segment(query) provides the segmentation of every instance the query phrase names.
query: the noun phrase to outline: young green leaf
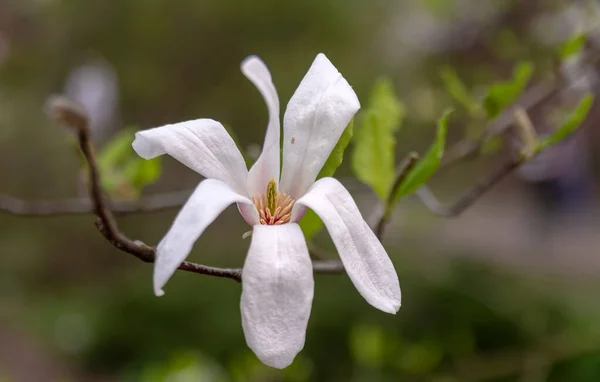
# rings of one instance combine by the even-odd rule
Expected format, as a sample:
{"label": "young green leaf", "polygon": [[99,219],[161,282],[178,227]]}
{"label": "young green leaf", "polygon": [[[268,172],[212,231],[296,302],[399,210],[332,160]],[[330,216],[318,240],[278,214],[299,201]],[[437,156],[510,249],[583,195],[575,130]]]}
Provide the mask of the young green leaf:
{"label": "young green leaf", "polygon": [[343,163],[344,153],[352,138],[354,133],[353,129],[354,123],[353,118],[345,129],[324,165],[317,177],[317,179],[325,177],[330,177],[334,175],[338,167]]}
{"label": "young green leaf", "polygon": [[137,198],[144,186],[155,181],[161,175],[161,158],[157,158],[150,160],[145,160],[136,155],[131,146],[134,136],[135,128],[129,128],[123,130],[115,135],[103,148],[98,157],[99,166],[102,176],[103,187],[110,196],[116,199],[128,199]]}
{"label": "young green leaf", "polygon": [[484,106],[489,118],[494,118],[500,114],[506,107],[515,102],[525,89],[533,73],[534,68],[532,63],[528,62],[522,62],[517,65],[513,71],[513,76],[511,80],[494,83],[489,89],[483,101]]}
{"label": "young green leaf", "polygon": [[352,159],[352,168],[358,179],[372,188],[381,200],[386,199],[394,179],[395,151],[396,142],[395,135],[400,126],[404,113],[404,108],[394,92],[392,83],[388,80],[379,80],[373,88],[369,104],[362,114],[358,131],[357,129]]}
{"label": "young green leaf", "polygon": [[559,143],[565,139],[575,131],[580,126],[587,116],[594,102],[594,94],[588,93],[583,97],[575,108],[570,112],[561,126],[551,134],[541,139],[540,142],[538,151],[541,151],[549,147]]}
{"label": "young green leaf", "polygon": [[131,157],[123,168],[123,173],[126,180],[133,185],[136,189],[141,191],[141,188],[156,181],[161,176],[162,166],[161,157],[158,157],[148,160],[143,159],[139,157]]}
{"label": "young green leaf", "polygon": [[559,52],[560,58],[564,59],[577,54],[583,49],[587,40],[587,36],[582,33],[577,34],[568,40],[563,43],[560,47],[560,51]]}
{"label": "young green leaf", "polygon": [[472,116],[477,116],[481,111],[481,105],[471,94],[466,87],[453,68],[449,67],[445,67],[440,71],[440,76],[444,83],[446,89],[451,96]]}
{"label": "young green leaf", "polygon": [[453,110],[448,108],[438,121],[437,126],[436,138],[433,144],[415,167],[406,177],[404,181],[398,188],[394,200],[396,200],[415,191],[429,180],[435,173],[439,167],[444,153],[449,118]]}
{"label": "young green leaf", "polygon": [[101,169],[105,169],[116,166],[123,163],[126,159],[130,157],[133,152],[131,145],[134,135],[135,129],[131,128],[127,128],[119,132],[106,143],[98,155],[98,164]]}

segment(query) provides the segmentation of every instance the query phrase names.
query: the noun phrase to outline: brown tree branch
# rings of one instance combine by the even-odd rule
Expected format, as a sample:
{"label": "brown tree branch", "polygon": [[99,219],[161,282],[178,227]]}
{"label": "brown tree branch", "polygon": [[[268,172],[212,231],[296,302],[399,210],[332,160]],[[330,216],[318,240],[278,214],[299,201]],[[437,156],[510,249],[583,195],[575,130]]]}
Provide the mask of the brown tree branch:
{"label": "brown tree branch", "polygon": [[415,193],[429,210],[436,215],[450,218],[458,216],[477,201],[482,195],[503,179],[526,161],[524,156],[519,157],[506,163],[499,168],[487,177],[469,189],[455,202],[449,205],[442,205],[427,186],[423,186]]}

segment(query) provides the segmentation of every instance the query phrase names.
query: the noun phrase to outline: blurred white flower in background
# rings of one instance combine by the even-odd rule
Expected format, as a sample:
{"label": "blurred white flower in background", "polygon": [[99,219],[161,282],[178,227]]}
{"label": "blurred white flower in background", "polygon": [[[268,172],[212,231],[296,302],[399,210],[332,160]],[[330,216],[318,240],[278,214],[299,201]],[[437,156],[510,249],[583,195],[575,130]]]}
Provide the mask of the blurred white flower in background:
{"label": "blurred white flower in background", "polygon": [[65,91],[67,96],[83,105],[89,115],[90,121],[90,128],[94,137],[101,139],[105,138],[112,133],[117,118],[118,84],[117,76],[112,66],[106,61],[100,58],[87,59],[83,64],[74,68],[68,75],[65,86]]}

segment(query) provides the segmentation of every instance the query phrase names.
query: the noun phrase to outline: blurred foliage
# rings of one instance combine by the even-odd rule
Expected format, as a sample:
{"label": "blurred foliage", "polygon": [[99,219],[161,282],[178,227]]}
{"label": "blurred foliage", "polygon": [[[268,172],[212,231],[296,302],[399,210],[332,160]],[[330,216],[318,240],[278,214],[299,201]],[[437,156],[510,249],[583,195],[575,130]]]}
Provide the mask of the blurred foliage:
{"label": "blurred foliage", "polygon": [[568,138],[577,128],[579,128],[587,116],[594,102],[594,94],[586,94],[579,102],[567,115],[562,125],[553,132],[547,136],[542,138],[539,144],[540,151],[557,144]]}
{"label": "blurred foliage", "polygon": [[520,62],[514,67],[512,79],[505,81],[496,82],[490,86],[483,100],[483,104],[489,118],[493,118],[497,116],[508,106],[515,102],[525,89],[533,73],[533,64],[529,62]]}
{"label": "blurred foliage", "polygon": [[131,147],[134,138],[135,128],[129,128],[123,130],[114,136],[103,147],[98,156],[98,161],[99,169],[102,175],[102,186],[113,199],[137,199],[140,195],[143,187],[156,181],[161,176],[161,162],[162,158],[158,157],[150,160],[146,160],[138,156]]}
{"label": "blurred foliage", "polygon": [[412,171],[410,171],[399,187],[394,199],[395,201],[415,191],[432,177],[439,168],[444,152],[448,127],[449,119],[453,111],[452,109],[447,109],[438,121],[436,136],[434,142],[427,152],[417,164]]}
{"label": "blurred foliage", "polygon": [[392,83],[388,80],[381,79],[374,86],[371,92],[368,106],[363,109],[360,118],[360,125],[357,130],[352,158],[352,164],[353,170],[358,179],[372,188],[377,196],[383,201],[387,198],[395,176],[395,154],[396,140],[395,135],[400,127],[404,114],[404,107],[395,94]]}
{"label": "blurred foliage", "polygon": [[450,67],[445,67],[441,69],[440,74],[447,92],[466,110],[472,118],[478,118],[482,110],[482,104],[474,98],[465,85],[459,77],[455,70]]}
{"label": "blurred foliage", "polygon": [[570,39],[565,41],[560,49],[560,57],[563,59],[568,58],[581,52],[584,47],[587,40],[586,34],[582,33],[577,34]]}

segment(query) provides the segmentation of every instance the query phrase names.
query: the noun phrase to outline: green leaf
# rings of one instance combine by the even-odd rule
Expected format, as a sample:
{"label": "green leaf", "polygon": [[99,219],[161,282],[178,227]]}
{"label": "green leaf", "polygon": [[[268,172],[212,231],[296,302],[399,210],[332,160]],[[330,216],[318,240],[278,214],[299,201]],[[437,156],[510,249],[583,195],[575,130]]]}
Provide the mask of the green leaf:
{"label": "green leaf", "polygon": [[559,51],[560,58],[564,59],[577,54],[583,49],[587,40],[587,36],[582,33],[581,34],[577,34],[570,39],[564,42],[560,47],[560,53]]}
{"label": "green leaf", "polygon": [[135,128],[127,128],[116,134],[103,148],[98,157],[99,168],[102,175],[102,183],[103,187],[110,196],[115,199],[128,199],[137,198],[144,186],[157,180],[161,173],[161,159],[160,157],[149,160],[145,160],[136,154],[131,145],[134,139]]}
{"label": "green leaf", "polygon": [[344,153],[352,138],[354,133],[354,122],[353,118],[345,129],[324,165],[317,177],[317,179],[325,177],[330,177],[334,175],[338,167],[343,163]]}
{"label": "green leaf", "polygon": [[135,130],[134,128],[127,128],[119,132],[110,139],[103,147],[98,156],[98,164],[101,169],[105,169],[116,166],[122,163],[134,153],[131,145],[133,141]]}
{"label": "green leaf", "polygon": [[587,116],[594,102],[594,94],[588,93],[582,98],[578,104],[567,116],[563,124],[551,134],[545,137],[540,140],[539,151],[541,151],[562,141],[570,135],[580,126]]}
{"label": "green leaf", "polygon": [[148,160],[138,157],[131,157],[130,159],[123,168],[123,173],[125,177],[126,181],[130,182],[135,188],[139,190],[146,185],[154,182],[161,176],[162,166],[161,157],[158,157]]}
{"label": "green leaf", "polygon": [[[353,137],[353,120],[351,120],[341,136],[325,164],[316,179],[333,176],[343,161],[344,152]],[[306,240],[310,240],[322,229],[323,225],[322,221],[320,219],[312,210],[308,209],[299,224],[305,236]]]}
{"label": "green leaf", "polygon": [[364,111],[360,120],[360,128],[357,130],[352,159],[352,168],[358,179],[372,188],[381,200],[386,199],[394,179],[395,155],[395,149],[396,143],[395,134],[399,128],[404,115],[404,107],[397,97],[389,80],[381,80],[376,83],[372,91],[369,105]]}
{"label": "green leaf", "polygon": [[474,99],[453,68],[449,67],[445,67],[440,71],[440,76],[444,83],[446,89],[451,96],[472,116],[478,115],[481,111],[481,106],[479,102]]}
{"label": "green leaf", "polygon": [[439,167],[444,153],[449,118],[453,110],[448,108],[438,121],[436,137],[435,141],[413,170],[408,174],[403,182],[400,186],[394,198],[396,200],[415,191],[429,180],[435,173]]}
{"label": "green leaf", "polygon": [[507,106],[515,102],[525,89],[533,73],[534,68],[532,63],[528,62],[522,62],[517,65],[513,71],[513,76],[511,80],[498,82],[490,86],[486,95],[483,101],[484,106],[489,118],[494,118]]}

